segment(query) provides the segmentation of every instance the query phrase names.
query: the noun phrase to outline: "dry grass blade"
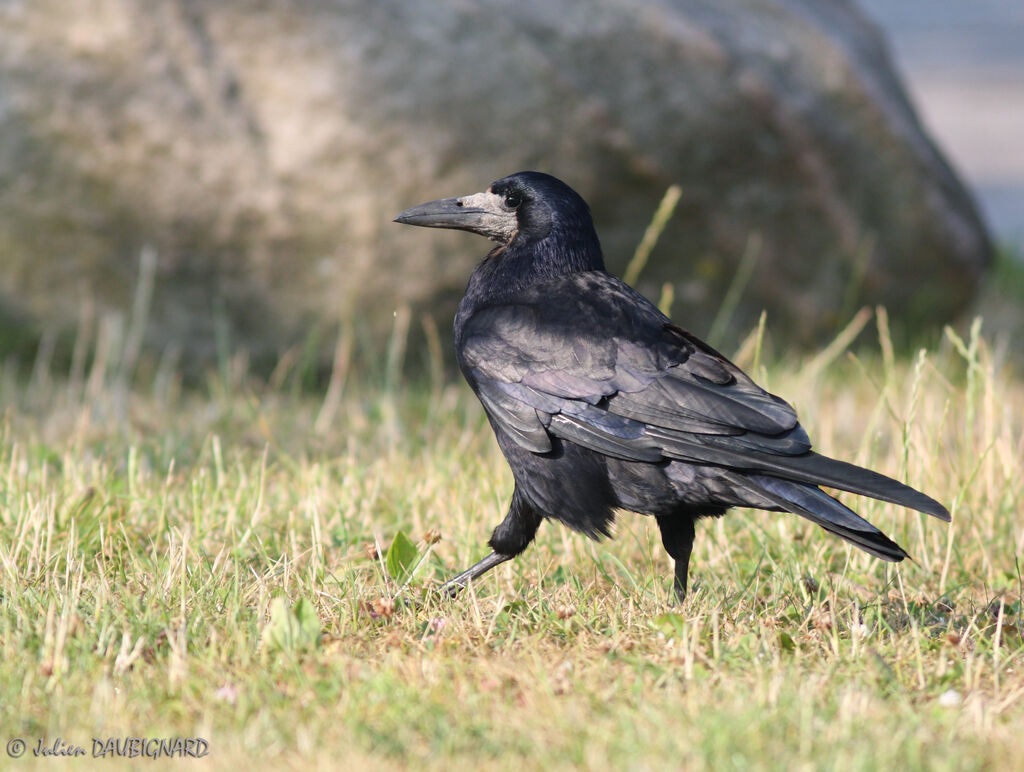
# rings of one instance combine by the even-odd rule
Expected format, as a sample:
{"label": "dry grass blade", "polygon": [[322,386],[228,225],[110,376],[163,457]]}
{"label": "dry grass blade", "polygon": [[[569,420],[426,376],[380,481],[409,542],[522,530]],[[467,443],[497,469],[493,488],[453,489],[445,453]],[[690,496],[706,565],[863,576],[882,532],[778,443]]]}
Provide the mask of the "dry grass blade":
{"label": "dry grass blade", "polygon": [[655,213],[625,270],[623,280],[631,286],[635,285],[646,264],[664,229],[675,210],[682,193],[680,185],[671,185],[666,191]]}
{"label": "dry grass blade", "polygon": [[815,378],[847,350],[868,323],[872,317],[872,310],[866,307],[859,310],[853,318],[841,332],[820,352],[803,367],[802,375],[809,379]]}

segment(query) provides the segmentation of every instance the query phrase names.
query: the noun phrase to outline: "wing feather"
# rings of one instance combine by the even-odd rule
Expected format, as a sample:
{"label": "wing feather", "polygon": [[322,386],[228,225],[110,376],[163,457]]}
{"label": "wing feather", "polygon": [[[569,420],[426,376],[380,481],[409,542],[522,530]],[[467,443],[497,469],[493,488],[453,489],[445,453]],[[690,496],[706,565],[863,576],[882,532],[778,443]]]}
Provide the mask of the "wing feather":
{"label": "wing feather", "polygon": [[[776,453],[804,452],[811,447],[790,405],[761,389],[729,361],[674,324],[636,292],[610,274],[591,272],[571,275],[532,287],[509,302],[480,308],[466,324],[459,347],[461,364],[489,410],[509,413],[495,418],[521,445],[537,452],[546,452],[541,436],[545,430],[613,456],[611,445],[620,444],[618,454],[637,454],[633,437],[623,437],[597,419],[600,414],[612,415],[667,432],[738,438],[730,447],[752,447]],[[652,458],[653,439],[643,451],[644,459]],[[557,415],[576,417],[577,421],[549,420]],[[585,414],[582,405],[598,408]]]}

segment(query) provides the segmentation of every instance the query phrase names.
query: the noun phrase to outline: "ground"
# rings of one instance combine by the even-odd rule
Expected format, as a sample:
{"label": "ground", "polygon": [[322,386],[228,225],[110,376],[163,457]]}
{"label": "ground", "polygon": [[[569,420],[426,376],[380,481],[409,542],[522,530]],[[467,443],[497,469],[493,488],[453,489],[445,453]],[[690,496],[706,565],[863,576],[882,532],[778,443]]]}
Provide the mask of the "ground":
{"label": "ground", "polygon": [[453,603],[430,589],[483,555],[489,532],[504,514],[512,482],[481,411],[466,386],[445,376],[436,350],[424,381],[402,379],[399,344],[382,372],[345,373],[345,345],[330,390],[305,389],[294,356],[267,379],[248,374],[243,357],[223,361],[202,384],[185,388],[172,370],[143,362],[133,375],[101,359],[60,374],[43,361],[29,372],[9,366],[0,373],[0,735],[11,770],[61,763],[33,753],[41,747],[85,754],[131,752],[123,738],[204,738],[206,766],[481,768],[1009,769],[1024,759],[1020,572],[1024,383],[979,332],[948,333],[917,356],[893,356],[883,317],[878,337],[869,323],[853,356],[839,344],[808,358],[769,356],[753,336],[737,357],[763,384],[793,402],[818,449],[901,478],[950,506],[952,526],[887,504],[842,496],[915,558],[897,566],[877,561],[794,516],[740,510],[698,526],[690,598],[673,605],[670,564],[651,520],[623,512],[613,541],[597,543],[548,523],[526,554],[492,572]]}

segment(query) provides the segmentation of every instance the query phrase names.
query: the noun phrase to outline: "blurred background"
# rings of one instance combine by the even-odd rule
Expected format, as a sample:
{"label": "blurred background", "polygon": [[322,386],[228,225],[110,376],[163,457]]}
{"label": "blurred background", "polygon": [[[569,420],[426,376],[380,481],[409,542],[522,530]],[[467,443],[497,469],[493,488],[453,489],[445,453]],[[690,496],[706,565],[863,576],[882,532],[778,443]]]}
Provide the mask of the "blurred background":
{"label": "blurred background", "polygon": [[936,340],[944,323],[960,323],[979,312],[1009,336],[1019,326],[1024,179],[1024,7],[1014,0],[922,4],[906,0],[594,0],[526,0],[511,5],[494,0],[208,0],[0,0],[0,358],[31,363],[42,347],[53,360],[72,358],[74,349],[100,347],[197,369],[229,350],[246,350],[257,368],[268,369],[297,349],[327,368],[341,326],[355,331],[371,352],[399,319],[409,325],[413,352],[435,327],[443,341],[466,280],[488,245],[466,234],[403,229],[390,219],[413,203],[482,190],[494,179],[528,167],[561,176],[590,201],[611,270],[624,270],[668,187],[679,184],[682,195],[637,284],[650,297],[674,294],[673,318],[728,350],[755,325],[763,308],[775,341],[787,347],[820,343],[836,333],[862,305],[886,304],[898,341]]}
{"label": "blurred background", "polygon": [[1024,241],[1024,151],[1021,146],[1024,135],[1024,4],[1013,0],[979,0],[969,3],[942,1],[928,4],[926,14],[915,0],[856,0],[869,16],[878,22],[888,39],[898,69],[928,131],[947,154],[973,192],[997,240],[1019,250]]}

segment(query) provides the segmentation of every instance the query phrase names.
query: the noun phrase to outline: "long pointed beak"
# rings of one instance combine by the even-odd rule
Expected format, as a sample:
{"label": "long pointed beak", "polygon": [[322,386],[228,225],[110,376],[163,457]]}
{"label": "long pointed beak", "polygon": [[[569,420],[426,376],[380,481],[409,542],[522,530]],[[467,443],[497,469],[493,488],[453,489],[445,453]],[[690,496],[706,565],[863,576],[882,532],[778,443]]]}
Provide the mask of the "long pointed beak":
{"label": "long pointed beak", "polygon": [[499,243],[508,244],[514,237],[518,228],[517,213],[503,207],[501,197],[488,191],[458,198],[450,198],[424,203],[404,211],[393,220],[399,223],[427,227],[458,229],[477,233]]}
{"label": "long pointed beak", "polygon": [[459,198],[448,198],[421,204],[406,210],[394,218],[394,222],[418,226],[459,229],[477,231],[485,224],[484,217],[490,213],[482,209],[461,204]]}

